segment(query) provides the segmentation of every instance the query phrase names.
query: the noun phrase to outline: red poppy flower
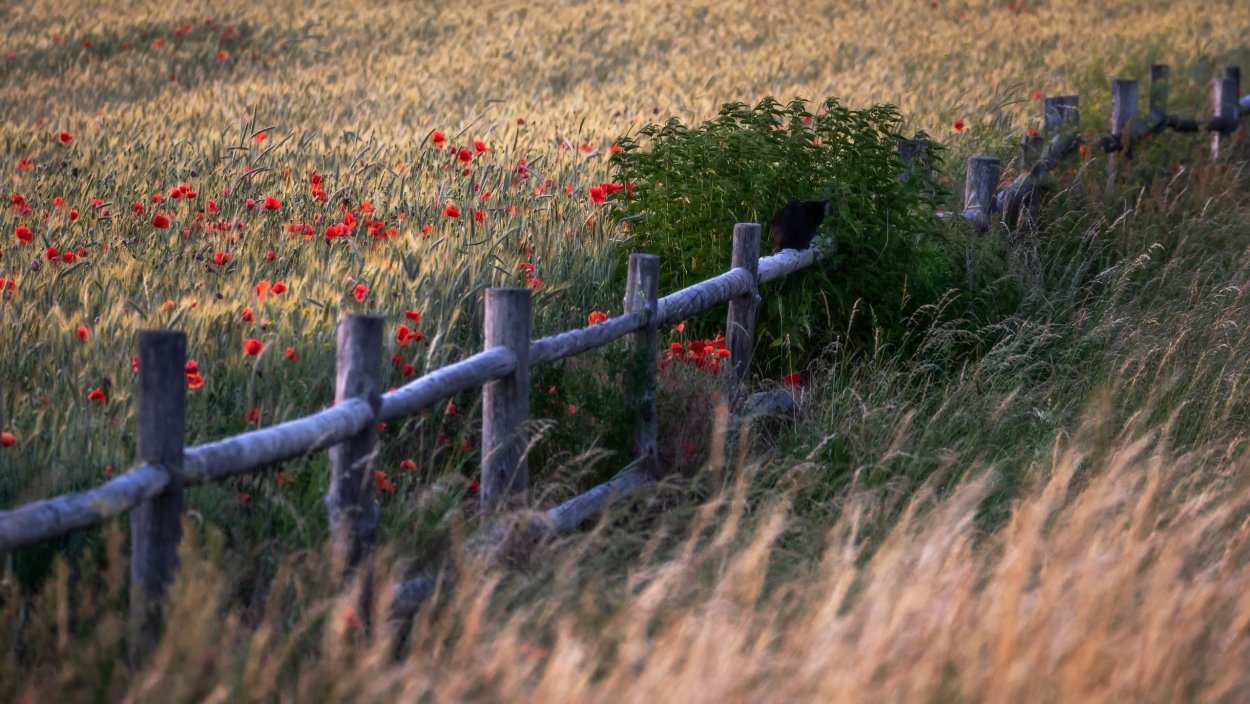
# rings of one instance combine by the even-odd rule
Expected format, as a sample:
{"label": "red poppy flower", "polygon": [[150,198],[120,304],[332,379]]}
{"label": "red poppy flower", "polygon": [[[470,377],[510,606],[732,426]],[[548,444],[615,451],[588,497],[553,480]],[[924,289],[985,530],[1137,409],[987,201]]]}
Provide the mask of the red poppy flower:
{"label": "red poppy flower", "polygon": [[45,252],[45,258],[49,261],[55,260],[59,256],[59,252],[55,246],[49,246]]}
{"label": "red poppy flower", "polygon": [[268,261],[273,261],[275,258],[275,252],[271,249],[266,252],[265,259]]}
{"label": "red poppy flower", "polygon": [[1034,90],[1032,93],[1032,100],[1041,100],[1045,97],[1041,90]]}
{"label": "red poppy flower", "polygon": [[102,388],[97,387],[97,388],[90,390],[87,396],[87,401],[94,401],[103,404],[107,404],[107,397]]}
{"label": "red poppy flower", "polygon": [[74,263],[78,259],[78,255],[72,251],[65,251],[62,255],[62,259],[66,264]]}
{"label": "red poppy flower", "polygon": [[516,117],[516,123],[518,126],[522,126],[526,124],[526,120],[522,117],[518,117],[517,119]]}
{"label": "red poppy flower", "polygon": [[366,285],[362,284],[358,284],[353,288],[352,295],[358,303],[363,303],[371,290]]}
{"label": "red poppy flower", "polygon": [[197,373],[199,370],[199,366],[196,360],[192,359],[187,361],[184,365],[184,372],[187,374]]}
{"label": "red poppy flower", "polygon": [[383,470],[374,470],[375,488],[382,493],[394,493],[397,487],[387,476]]}
{"label": "red poppy flower", "polygon": [[284,356],[290,361],[295,362],[298,358],[298,354],[293,347],[287,347],[284,352]]}
{"label": "red poppy flower", "polygon": [[76,330],[76,334],[77,338],[81,341],[85,341],[89,339],[90,335],[90,331],[84,325],[79,325]]}
{"label": "red poppy flower", "polygon": [[281,208],[281,202],[276,198],[272,196],[265,196],[264,203],[264,210],[277,210]]}
{"label": "red poppy flower", "polygon": [[590,313],[588,317],[588,325],[593,326],[605,322],[609,317],[602,311],[595,310]]}
{"label": "red poppy flower", "polygon": [[79,212],[75,209],[70,209],[68,214],[71,221],[76,222],[79,218]]}
{"label": "red poppy flower", "polygon": [[600,186],[593,186],[589,188],[589,200],[595,204],[604,204],[606,201],[605,189]]}
{"label": "red poppy flower", "polygon": [[[0,447],[10,447],[16,444],[17,440],[15,435],[12,432],[4,431],[0,433]],[[413,469],[415,469],[414,465]]]}
{"label": "red poppy flower", "polygon": [[416,462],[410,459],[405,459],[400,462],[400,468],[406,470],[415,472],[417,468]]}
{"label": "red poppy flower", "polygon": [[475,479],[469,483],[468,487],[468,491],[470,495],[477,495],[480,491],[480,484],[479,480]]}
{"label": "red poppy flower", "polygon": [[476,210],[474,212],[474,218],[475,222],[480,223],[484,223],[488,214],[484,211]]}
{"label": "red poppy flower", "polygon": [[288,289],[287,285],[281,281],[279,281],[274,283],[271,289],[273,294],[280,294],[286,292]]}
{"label": "red poppy flower", "polygon": [[24,243],[32,241],[33,236],[32,232],[28,227],[21,225],[15,226],[15,234],[18,240]]}
{"label": "red poppy flower", "polygon": [[411,310],[407,310],[403,313],[405,318],[419,324],[422,318],[420,312]]}
{"label": "red poppy flower", "polygon": [[246,307],[242,312],[241,317],[244,322],[254,322],[254,310],[250,307]]}
{"label": "red poppy flower", "polygon": [[214,264],[220,267],[228,264],[232,259],[232,255],[225,252],[216,252],[213,258]]}
{"label": "red poppy flower", "polygon": [[784,376],[782,380],[784,385],[791,388],[802,388],[801,374],[794,372]]}
{"label": "red poppy flower", "polygon": [[396,334],[396,342],[401,346],[406,346],[413,338],[413,331],[406,325],[401,324],[398,327]]}
{"label": "red poppy flower", "polygon": [[473,142],[475,151],[479,154],[486,152],[488,148],[484,141],[480,140],[476,140]]}
{"label": "red poppy flower", "polygon": [[267,132],[262,131],[258,133],[254,136],[254,140],[259,143],[264,141],[268,136]]}
{"label": "red poppy flower", "polygon": [[472,159],[472,153],[468,149],[462,148],[458,152],[458,160],[463,163],[469,163]]}
{"label": "red poppy flower", "polygon": [[198,389],[204,386],[205,381],[203,376],[197,372],[193,372],[186,375],[187,384],[190,389]]}
{"label": "red poppy flower", "polygon": [[66,131],[61,131],[59,135],[60,141],[64,144],[69,144],[73,139],[72,135]]}
{"label": "red poppy flower", "polygon": [[248,423],[255,424],[260,424],[262,417],[262,412],[260,408],[254,407],[249,410],[246,417]]}
{"label": "red poppy flower", "polygon": [[441,131],[436,130],[432,133],[431,138],[432,142],[437,146],[441,147],[446,141],[446,137]]}
{"label": "red poppy flower", "polygon": [[249,198],[245,200],[245,208],[249,210],[254,210],[256,207],[256,202],[253,198]]}
{"label": "red poppy flower", "polygon": [[257,339],[253,338],[247,338],[244,343],[243,350],[247,355],[254,356],[260,354],[264,347],[263,343]]}
{"label": "red poppy flower", "polygon": [[957,119],[952,122],[952,128],[957,132],[962,132],[966,128],[966,124],[965,120],[961,119]]}
{"label": "red poppy flower", "polygon": [[152,225],[158,229],[165,229],[169,227],[170,221],[168,217],[162,214],[156,214],[152,220]]}
{"label": "red poppy flower", "polygon": [[459,218],[461,214],[460,210],[454,205],[448,205],[443,211],[444,215],[451,218]]}
{"label": "red poppy flower", "polygon": [[216,61],[223,62],[229,57],[229,53],[223,49],[218,52],[216,56]]}

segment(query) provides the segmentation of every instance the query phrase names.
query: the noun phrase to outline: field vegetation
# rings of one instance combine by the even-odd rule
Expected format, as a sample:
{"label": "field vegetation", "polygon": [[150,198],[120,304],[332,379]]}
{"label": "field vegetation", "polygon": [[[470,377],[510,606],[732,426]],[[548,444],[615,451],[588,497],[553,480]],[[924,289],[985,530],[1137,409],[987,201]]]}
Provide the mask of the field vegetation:
{"label": "field vegetation", "polygon": [[[932,237],[919,244],[939,286],[920,298],[892,289],[888,312],[849,301],[812,347],[766,355],[755,388],[795,387],[799,413],[727,432],[719,363],[667,364],[661,375],[662,452],[671,475],[583,532],[510,553],[501,565],[461,558],[477,534],[478,396],[470,393],[382,431],[375,486],[382,511],[378,585],[443,565],[437,594],[410,624],[386,623],[387,589],[366,607],[327,579],[324,455],[189,492],[183,566],[169,601],[166,635],[140,658],[126,628],[125,521],[4,557],[0,588],[0,699],[7,701],[466,701],[1245,701],[1250,698],[1250,414],[1245,392],[1250,373],[1250,207],[1245,120],[1219,163],[1209,159],[1208,138],[1168,134],[1145,141],[1124,175],[1108,180],[1104,156],[1085,151],[1047,181],[1039,235],[1026,238],[908,211]],[[1020,137],[1040,126],[1040,95],[1080,94],[1083,132],[1106,132],[1112,77],[1146,78],[1151,62],[1172,64],[1171,110],[1206,117],[1212,78],[1224,63],[1250,68],[1250,6],[1239,2],[711,2],[347,2],[97,3],[36,1],[0,6],[0,431],[0,508],[95,485],[129,468],[134,452],[134,341],[137,330],[168,325],[188,334],[188,445],[310,413],[332,400],[334,323],[346,312],[374,312],[387,317],[386,382],[393,386],[481,348],[482,290],[506,284],[534,289],[537,335],[563,330],[620,309],[622,257],[648,236],[629,215],[618,148],[652,123],[704,124],[726,104],[805,98],[818,117],[827,96],[851,110],[896,105],[900,133],[926,132],[944,146],[936,209],[956,211],[966,156],[999,155],[1012,177]],[[623,351],[612,349],[534,371],[533,504],[544,508],[611,476],[628,462],[629,414],[621,402]],[[662,344],[703,349],[715,323],[663,331]]]}

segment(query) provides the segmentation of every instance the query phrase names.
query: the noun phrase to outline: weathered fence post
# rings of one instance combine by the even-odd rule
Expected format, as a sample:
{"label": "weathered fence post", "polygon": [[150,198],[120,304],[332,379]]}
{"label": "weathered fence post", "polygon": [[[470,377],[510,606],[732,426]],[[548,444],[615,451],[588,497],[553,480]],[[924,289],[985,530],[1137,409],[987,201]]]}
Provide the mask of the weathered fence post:
{"label": "weathered fence post", "polygon": [[1237,66],[1226,66],[1221,76],[1213,80],[1213,113],[1212,126],[1214,130],[1211,147],[1212,159],[1218,159],[1227,144],[1229,136],[1235,128],[1238,115],[1240,72]]}
{"label": "weathered fence post", "polygon": [[482,475],[480,483],[481,506],[486,512],[502,508],[505,501],[517,497],[523,501],[528,488],[528,425],[530,408],[530,388],[529,352],[532,306],[531,290],[524,288],[493,288],[486,291],[485,326],[485,348],[506,347],[515,355],[516,365],[512,375],[486,383],[483,388]]}
{"label": "weathered fence post", "polygon": [[758,290],[758,271],[761,225],[754,223],[739,223],[734,226],[731,262],[731,268],[742,268],[749,272],[754,282],[752,288],[744,294],[729,300],[726,329],[726,346],[730,353],[729,361],[733,372],[734,384],[730,405],[734,410],[738,408],[747,395],[747,388],[749,383],[755,331]]}
{"label": "weathered fence post", "polygon": [[1112,153],[1108,161],[1108,176],[1114,178],[1125,162],[1131,162],[1133,150],[1133,130],[1136,122],[1139,93],[1138,81],[1129,79],[1114,79],[1112,89],[1111,134],[1119,142],[1120,148],[1119,152]]}
{"label": "weathered fence post", "polygon": [[1166,122],[1169,89],[1170,67],[1165,64],[1153,64],[1151,68],[1151,79],[1149,99],[1149,107],[1152,127],[1162,127]]}
{"label": "weathered fence post", "polygon": [[1001,161],[996,158],[982,155],[970,157],[967,163],[963,217],[969,220],[982,232],[988,231],[994,202],[995,193],[1001,174]]}
{"label": "weathered fence post", "polygon": [[897,150],[902,166],[900,174],[900,181],[907,182],[914,176],[918,160],[923,167],[928,161],[925,157],[927,150],[927,140],[916,138],[900,138],[897,143]]}
{"label": "weathered fence post", "polygon": [[1232,80],[1232,87],[1233,117],[1234,121],[1240,119],[1241,74],[1239,65],[1226,65],[1223,69],[1223,78],[1227,80]]}
{"label": "weathered fence post", "polygon": [[631,335],[632,356],[637,369],[632,389],[638,394],[639,414],[635,436],[635,453],[641,470],[651,477],[657,477],[659,473],[657,411],[656,353],[658,341],[658,292],[660,259],[658,255],[635,253],[629,256],[626,292],[623,306],[626,313],[644,311],[649,315],[647,325]]}
{"label": "weathered fence post", "polygon": [[[377,537],[378,509],[373,494],[373,479],[371,471],[376,453],[377,435],[375,423],[369,423],[367,427],[351,438],[328,449],[331,472],[330,486],[325,501],[329,522],[334,579],[342,580],[352,573]],[[335,396],[335,404],[358,398],[370,403],[376,415],[381,405],[381,368],[384,319],[380,316],[349,314],[343,317],[338,327]]]}
{"label": "weathered fence post", "polygon": [[183,482],[181,478],[185,434],[186,356],[186,334],[169,330],[145,330],[138,333],[138,365],[136,452],[137,464],[159,464],[169,475],[169,482],[161,493],[137,506],[131,514],[131,617],[135,648],[160,629],[160,606],[178,565],[177,549],[182,535]]}

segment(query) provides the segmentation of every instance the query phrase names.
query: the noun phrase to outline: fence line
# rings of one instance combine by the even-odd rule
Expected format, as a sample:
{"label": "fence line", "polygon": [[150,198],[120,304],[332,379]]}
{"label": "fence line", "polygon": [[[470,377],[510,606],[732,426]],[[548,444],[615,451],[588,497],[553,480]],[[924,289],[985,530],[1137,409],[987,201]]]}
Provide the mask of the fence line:
{"label": "fence line", "polygon": [[[185,335],[171,331],[140,331],[136,467],[90,490],[48,498],[0,512],[0,554],[97,525],[132,509],[132,615],[152,626],[153,611],[175,571],[184,488],[248,473],[322,450],[329,450],[332,478],[326,501],[336,575],[348,577],[376,539],[377,513],[369,471],[376,452],[376,423],[411,416],[439,401],[477,387],[483,387],[482,506],[490,512],[528,493],[527,432],[531,367],[567,358],[630,336],[634,352],[652,356],[632,385],[639,393],[640,416],[635,440],[636,464],[613,479],[546,512],[554,531],[571,531],[610,502],[653,479],[658,471],[654,406],[657,328],[728,303],[726,335],[736,387],[734,402],[739,404],[750,365],[759,285],[807,268],[815,262],[814,250],[790,251],[759,258],[760,224],[735,225],[730,270],[660,298],[655,292],[660,258],[650,255],[631,255],[623,313],[600,324],[530,340],[531,292],[527,289],[489,289],[486,295],[486,350],[430,372],[389,393],[379,392],[383,321],[379,316],[346,315],[338,328],[335,405],[307,416],[184,449]],[[1003,213],[1019,225],[1022,211],[1036,211],[1039,180],[1080,146],[1078,96],[1058,96],[1045,99],[1045,134],[1022,139],[1022,174],[1000,191],[1001,161],[978,155],[969,160],[962,216],[984,232],[993,213]],[[1110,134],[1099,137],[1096,144],[1113,157],[1111,174],[1132,157],[1133,141],[1165,129],[1194,133],[1200,129],[1197,120],[1166,113],[1169,67],[1152,66],[1149,117],[1137,121],[1137,81],[1115,80]],[[1240,69],[1228,65],[1213,83],[1214,116],[1202,128],[1212,132],[1212,157],[1219,158],[1240,117],[1250,113],[1250,96],[1239,98]],[[396,585],[395,602],[401,612],[432,594],[432,582],[421,578]],[[901,139],[899,149],[905,179],[916,166],[928,167],[923,141]]]}
{"label": "fence line", "polygon": [[[1086,144],[1079,134],[1080,113],[1078,95],[1045,97],[1042,134],[1022,137],[1021,173],[1003,189],[997,190],[1002,168],[1001,159],[984,155],[971,156],[968,160],[961,216],[983,232],[989,229],[993,214],[1003,214],[1008,225],[1014,227],[1035,225],[1038,191],[1042,178],[1065,158]],[[1242,96],[1240,92],[1240,67],[1227,64],[1212,82],[1213,116],[1201,124],[1198,119],[1167,112],[1170,69],[1165,63],[1151,66],[1151,80],[1148,101],[1149,115],[1138,120],[1139,85],[1136,79],[1113,79],[1111,94],[1110,132],[1096,137],[1091,144],[1109,155],[1108,176],[1113,179],[1132,160],[1134,144],[1149,135],[1159,134],[1166,130],[1188,133],[1212,132],[1211,159],[1217,160],[1226,152],[1230,135],[1250,112],[1250,94]],[[926,150],[925,141],[900,139],[899,148],[907,177],[914,162]]]}
{"label": "fence line", "polygon": [[[139,337],[140,356],[138,457],[135,468],[87,491],[56,496],[0,512],[0,553],[9,552],[99,524],[133,509],[132,530],[132,582],[137,607],[160,598],[175,569],[183,488],[227,479],[322,450],[330,450],[332,481],[326,504],[331,526],[335,572],[346,576],[367,552],[376,532],[376,511],[369,471],[374,452],[376,423],[406,417],[465,390],[483,386],[482,503],[488,511],[506,497],[525,493],[528,488],[524,434],[528,419],[528,369],[535,365],[558,361],[633,335],[635,351],[649,350],[653,362],[633,386],[643,395],[637,446],[642,461],[634,469],[550,511],[555,528],[569,531],[600,510],[610,498],[630,492],[657,474],[654,376],[657,328],[735,300],[726,336],[749,357],[758,285],[810,267],[816,258],[811,250],[758,257],[760,225],[737,225],[730,270],[660,298],[655,295],[660,259],[652,255],[631,255],[625,312],[600,324],[530,340],[529,289],[490,289],[486,295],[486,350],[438,369],[388,393],[378,393],[383,321],[379,316],[346,315],[339,325],[335,405],[307,416],[183,449],[185,335],[170,331],[143,331]],[[740,380],[745,376],[745,366],[734,371]]]}

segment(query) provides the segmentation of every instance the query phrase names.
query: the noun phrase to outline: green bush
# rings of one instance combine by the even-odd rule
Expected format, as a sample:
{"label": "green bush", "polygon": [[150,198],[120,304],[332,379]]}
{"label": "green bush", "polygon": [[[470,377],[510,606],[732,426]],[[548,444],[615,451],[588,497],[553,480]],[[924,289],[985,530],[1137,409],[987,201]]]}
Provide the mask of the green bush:
{"label": "green bush", "polygon": [[[613,158],[618,181],[630,188],[613,192],[615,212],[628,226],[624,252],[650,252],[662,256],[661,292],[668,292],[725,271],[729,261],[732,226],[740,221],[763,223],[762,250],[771,252],[767,226],[776,210],[791,199],[826,200],[832,205],[815,244],[823,255],[816,266],[765,288],[759,315],[756,362],[766,374],[787,370],[836,341],[862,344],[871,340],[874,325],[887,335],[898,330],[908,313],[944,291],[950,274],[941,240],[944,229],[934,212],[943,193],[925,178],[901,179],[897,150],[902,118],[889,104],[851,111],[830,97],[813,112],[800,98],[784,105],[769,97],[753,108],[741,103],[725,104],[715,118],[693,129],[675,119],[641,128],[637,139],[625,137],[617,141],[621,149]],[[692,322],[703,335],[724,327],[723,310]],[[936,168],[941,154],[934,148],[928,156]]]}

